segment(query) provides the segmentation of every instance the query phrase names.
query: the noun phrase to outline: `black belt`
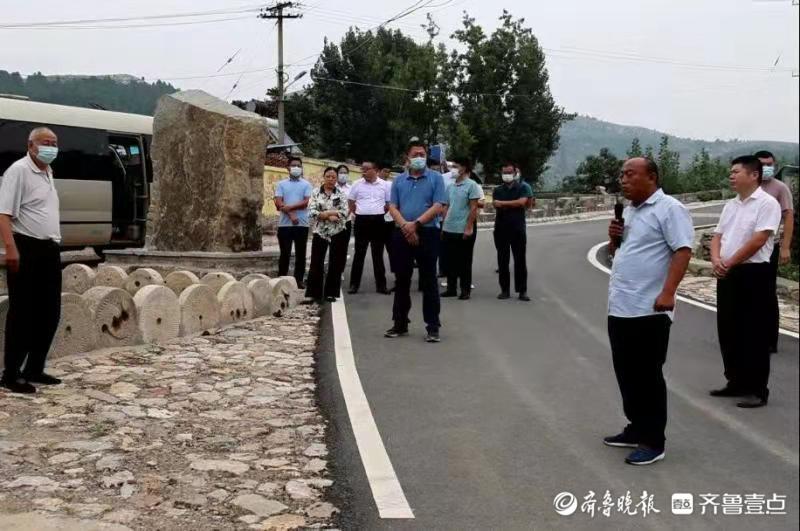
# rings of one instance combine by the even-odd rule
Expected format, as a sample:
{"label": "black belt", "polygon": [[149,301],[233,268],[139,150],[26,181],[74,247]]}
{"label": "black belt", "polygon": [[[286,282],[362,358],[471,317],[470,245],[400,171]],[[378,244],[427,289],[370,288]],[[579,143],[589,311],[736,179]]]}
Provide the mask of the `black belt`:
{"label": "black belt", "polygon": [[18,233],[13,233],[15,243],[19,246],[21,245],[28,248],[59,248],[59,243],[51,239],[41,239],[32,237]]}

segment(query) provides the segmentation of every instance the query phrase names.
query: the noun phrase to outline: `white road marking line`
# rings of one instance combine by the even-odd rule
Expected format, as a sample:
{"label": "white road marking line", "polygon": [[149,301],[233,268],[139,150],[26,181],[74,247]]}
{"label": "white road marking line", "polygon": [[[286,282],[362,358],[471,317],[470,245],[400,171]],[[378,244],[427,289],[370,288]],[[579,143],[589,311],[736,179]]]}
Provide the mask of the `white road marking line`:
{"label": "white road marking line", "polygon": [[[596,256],[599,250],[603,247],[607,245],[607,242],[601,242],[594,246],[588,251],[587,260],[596,268],[608,274],[611,272],[609,268],[599,262]],[[679,295],[676,298],[691,305],[716,313],[718,309],[714,306]],[[785,329],[779,328],[779,332],[784,335],[797,339],[799,340],[800,336],[798,333]]]}
{"label": "white road marking line", "polygon": [[[670,378],[666,378],[667,389],[686,403],[719,422],[754,445],[762,448],[793,467],[798,467],[800,459],[797,453],[780,442],[771,438],[747,425],[736,417],[721,410],[715,402],[706,398],[698,396]],[[599,343],[610,349],[607,333],[590,323],[553,292],[544,288],[551,300],[555,302],[563,312],[586,330]],[[591,264],[606,272],[611,272],[596,260]],[[597,250],[604,244],[593,247],[595,256]],[[702,307],[716,311],[713,307],[702,305]],[[687,299],[687,302],[696,302]]]}
{"label": "white road marking line", "polygon": [[360,380],[355,363],[345,305],[343,295],[337,301],[331,304],[337,369],[339,380],[353,432],[365,471],[380,517],[386,519],[411,519],[415,518],[396,475],[380,435]]}

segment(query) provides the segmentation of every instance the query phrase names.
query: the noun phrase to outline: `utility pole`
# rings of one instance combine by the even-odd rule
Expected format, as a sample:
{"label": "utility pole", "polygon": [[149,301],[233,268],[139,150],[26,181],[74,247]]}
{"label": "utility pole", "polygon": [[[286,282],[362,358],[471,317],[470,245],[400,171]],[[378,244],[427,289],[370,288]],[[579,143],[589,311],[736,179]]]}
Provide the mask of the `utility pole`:
{"label": "utility pole", "polygon": [[278,120],[279,124],[277,144],[281,144],[285,143],[285,119],[284,102],[285,80],[283,57],[283,20],[301,18],[303,14],[293,13],[287,13],[283,10],[299,7],[295,2],[280,2],[272,6],[264,8],[258,16],[263,19],[272,19],[277,20],[278,36],[278,65],[277,69],[278,113]]}

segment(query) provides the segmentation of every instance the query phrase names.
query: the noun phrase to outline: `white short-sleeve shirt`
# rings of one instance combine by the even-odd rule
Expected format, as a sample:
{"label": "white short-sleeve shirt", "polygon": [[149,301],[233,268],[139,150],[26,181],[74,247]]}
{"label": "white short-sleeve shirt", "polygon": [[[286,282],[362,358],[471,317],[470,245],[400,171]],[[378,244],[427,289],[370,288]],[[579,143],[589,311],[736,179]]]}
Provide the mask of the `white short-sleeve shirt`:
{"label": "white short-sleeve shirt", "polygon": [[390,200],[390,196],[391,184],[384,180],[377,178],[372,184],[362,178],[357,181],[353,184],[349,194],[349,200],[354,201],[356,205],[356,215],[385,215],[385,206]]}
{"label": "white short-sleeve shirt", "polygon": [[8,168],[0,181],[0,214],[11,216],[12,232],[42,240],[61,241],[59,204],[59,198],[55,185],[51,168],[49,166],[44,170],[39,169],[28,154]]}
{"label": "white short-sleeve shirt", "polygon": [[[774,234],[778,230],[781,219],[781,208],[779,204],[774,198],[759,187],[747,198],[743,200],[738,196],[726,203],[714,233],[721,235],[721,247],[720,256],[723,261],[729,259],[751,239],[756,232],[770,231]],[[768,238],[766,243],[751,257],[743,263],[758,263],[769,262],[774,244],[774,238]]]}

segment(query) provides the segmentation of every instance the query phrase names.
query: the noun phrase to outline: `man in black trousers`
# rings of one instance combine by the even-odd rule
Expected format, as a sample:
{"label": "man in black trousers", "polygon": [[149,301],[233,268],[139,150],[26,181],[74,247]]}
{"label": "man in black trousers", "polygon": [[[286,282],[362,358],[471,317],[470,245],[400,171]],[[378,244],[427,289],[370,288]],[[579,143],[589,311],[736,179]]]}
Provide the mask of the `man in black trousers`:
{"label": "man in black trousers", "polygon": [[502,168],[502,184],[496,187],[493,192],[493,205],[495,209],[494,241],[497,252],[497,257],[501,292],[497,299],[510,299],[510,276],[509,265],[512,254],[514,261],[514,279],[515,289],[521,301],[530,301],[527,291],[526,245],[527,241],[526,228],[526,210],[532,196],[532,191],[528,183],[516,181],[515,176],[516,171],[514,163],[505,163]]}
{"label": "man in black trousers", "polygon": [[624,162],[621,179],[622,193],[632,203],[624,210],[623,221],[612,220],[609,229],[609,250],[613,257],[608,298],[608,331],[614,368],[622,398],[623,411],[629,423],[621,433],[604,438],[604,444],[615,447],[635,448],[624,461],[632,465],[648,465],[663,459],[665,454],[665,430],[667,422],[667,392],[663,369],[667,353],[677,288],[688,266],[694,238],[692,219],[686,207],[662,191],[659,184],[659,173],[656,163],[647,158],[633,158]]}
{"label": "man in black trousers", "polygon": [[28,141],[28,153],[6,170],[0,183],[0,237],[5,247],[9,304],[5,327],[5,369],[0,385],[16,393],[34,393],[37,389],[31,384],[53,385],[61,383],[59,379],[44,373],[46,358],[59,323],[61,298],[60,228],[59,199],[50,165],[58,155],[58,143],[56,135],[49,128],[41,127],[31,131]]}
{"label": "man in black trousers", "polygon": [[719,340],[727,386],[711,391],[711,396],[736,397],[748,397],[736,404],[742,408],[755,408],[767,405],[769,393],[770,349],[772,336],[771,299],[772,271],[770,260],[774,243],[773,236],[778,229],[781,219],[781,208],[778,202],[760,187],[762,179],[762,164],[756,156],[744,156],[733,159],[729,181],[738,195],[725,205],[712,240],[711,257],[717,282],[717,319]]}
{"label": "man in black trousers", "polygon": [[377,293],[388,294],[383,253],[383,249],[385,245],[385,216],[387,212],[390,195],[391,185],[379,177],[376,163],[365,160],[362,164],[362,178],[352,185],[349,196],[350,213],[355,215],[353,229],[355,237],[355,247],[353,261],[351,266],[349,294],[355,294],[359,291],[367,249],[371,247],[371,252],[376,288]]}

